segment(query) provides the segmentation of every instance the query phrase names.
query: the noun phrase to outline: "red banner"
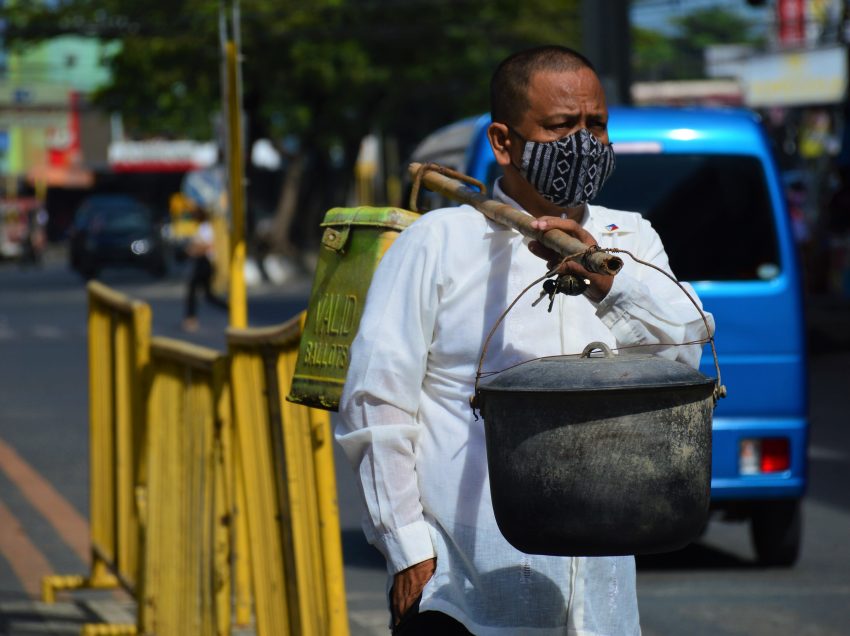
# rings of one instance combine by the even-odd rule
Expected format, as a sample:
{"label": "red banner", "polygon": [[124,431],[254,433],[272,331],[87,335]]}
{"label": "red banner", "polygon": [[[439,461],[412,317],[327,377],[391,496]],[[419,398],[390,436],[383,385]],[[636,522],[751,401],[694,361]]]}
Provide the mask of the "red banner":
{"label": "red banner", "polygon": [[48,129],[47,155],[49,168],[62,169],[68,168],[79,163],[81,158],[80,151],[80,127],[79,94],[73,90],[69,95],[69,114],[67,127],[54,128]]}
{"label": "red banner", "polygon": [[803,43],[805,39],[806,25],[806,0],[777,0],[776,4],[777,28],[778,40],[781,45],[798,45]]}

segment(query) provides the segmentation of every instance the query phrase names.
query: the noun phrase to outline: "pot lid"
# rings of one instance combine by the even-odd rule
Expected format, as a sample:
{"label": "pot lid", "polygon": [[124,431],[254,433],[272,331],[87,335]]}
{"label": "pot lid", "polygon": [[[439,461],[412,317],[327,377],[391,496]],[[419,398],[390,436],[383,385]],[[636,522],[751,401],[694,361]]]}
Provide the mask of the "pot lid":
{"label": "pot lid", "polygon": [[[716,381],[683,363],[649,354],[623,353],[616,355],[604,344],[596,342],[588,345],[580,356],[555,356],[531,360],[481,380],[478,387],[481,392],[564,392],[597,391],[620,389],[653,389],[698,386],[713,386]],[[594,351],[602,351],[602,355],[593,354]]]}

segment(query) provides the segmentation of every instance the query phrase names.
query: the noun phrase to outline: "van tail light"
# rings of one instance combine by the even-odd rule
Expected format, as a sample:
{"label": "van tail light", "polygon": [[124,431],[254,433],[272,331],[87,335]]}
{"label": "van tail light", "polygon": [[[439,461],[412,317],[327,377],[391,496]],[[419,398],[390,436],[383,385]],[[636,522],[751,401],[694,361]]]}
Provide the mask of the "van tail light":
{"label": "van tail light", "polygon": [[748,475],[783,472],[790,469],[790,443],[788,438],[756,438],[754,439],[742,439],[739,448],[739,474]]}

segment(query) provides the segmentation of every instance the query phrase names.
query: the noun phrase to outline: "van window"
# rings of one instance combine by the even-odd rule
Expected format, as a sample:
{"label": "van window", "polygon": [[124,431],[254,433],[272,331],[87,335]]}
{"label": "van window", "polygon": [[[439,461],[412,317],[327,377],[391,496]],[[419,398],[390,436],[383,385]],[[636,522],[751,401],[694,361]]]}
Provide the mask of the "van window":
{"label": "van window", "polygon": [[592,202],[609,208],[639,212],[651,222],[663,241],[673,271],[682,281],[770,279],[779,274],[780,264],[774,219],[762,165],[756,157],[739,155],[659,154],[622,154],[617,156],[616,169],[598,197]]}

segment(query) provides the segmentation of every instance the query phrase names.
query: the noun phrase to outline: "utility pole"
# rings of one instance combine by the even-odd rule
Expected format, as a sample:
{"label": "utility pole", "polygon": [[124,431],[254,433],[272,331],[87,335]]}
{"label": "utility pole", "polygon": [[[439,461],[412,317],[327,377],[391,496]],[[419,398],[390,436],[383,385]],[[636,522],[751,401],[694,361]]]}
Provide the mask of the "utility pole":
{"label": "utility pole", "polygon": [[595,66],[609,104],[622,104],[627,105],[631,103],[631,42],[630,31],[629,0],[582,0],[581,5],[582,39],[582,51]]}
{"label": "utility pole", "polygon": [[228,200],[230,216],[229,301],[229,323],[230,327],[247,328],[247,298],[244,274],[246,255],[245,232],[245,195],[243,121],[242,102],[239,0],[233,0],[229,29],[226,10],[222,0],[219,15],[223,70],[222,74],[223,104],[225,109]]}

